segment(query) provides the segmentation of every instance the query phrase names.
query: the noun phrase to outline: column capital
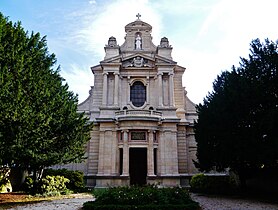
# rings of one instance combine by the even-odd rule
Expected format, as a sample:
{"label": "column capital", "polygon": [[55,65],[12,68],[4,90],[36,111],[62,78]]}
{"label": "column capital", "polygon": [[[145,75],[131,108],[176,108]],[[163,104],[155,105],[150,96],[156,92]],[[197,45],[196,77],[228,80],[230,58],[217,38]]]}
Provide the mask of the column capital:
{"label": "column capital", "polygon": [[175,74],[173,72],[169,72],[168,74],[169,76],[173,76]]}
{"label": "column capital", "polygon": [[105,72],[101,74],[104,76],[106,75],[107,77],[108,73],[109,72]]}
{"label": "column capital", "polygon": [[158,71],[157,76],[162,76],[163,74],[163,72],[159,72]]}
{"label": "column capital", "polygon": [[119,72],[115,72],[112,74],[116,75],[119,75]]}

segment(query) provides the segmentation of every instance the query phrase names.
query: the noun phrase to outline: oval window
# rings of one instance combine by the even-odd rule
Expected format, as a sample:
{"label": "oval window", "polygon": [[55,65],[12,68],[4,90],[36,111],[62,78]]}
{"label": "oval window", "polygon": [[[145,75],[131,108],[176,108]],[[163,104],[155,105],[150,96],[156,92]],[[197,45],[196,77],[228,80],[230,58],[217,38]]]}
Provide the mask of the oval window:
{"label": "oval window", "polygon": [[142,82],[138,81],[135,81],[131,87],[130,94],[130,99],[133,105],[137,107],[139,107],[143,106],[146,100],[146,88]]}

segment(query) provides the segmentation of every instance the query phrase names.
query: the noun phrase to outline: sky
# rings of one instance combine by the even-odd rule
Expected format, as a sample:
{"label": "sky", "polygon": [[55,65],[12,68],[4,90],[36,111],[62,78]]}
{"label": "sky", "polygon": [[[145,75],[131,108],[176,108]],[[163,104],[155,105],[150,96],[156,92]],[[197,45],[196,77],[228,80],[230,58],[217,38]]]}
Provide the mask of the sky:
{"label": "sky", "polygon": [[123,44],[125,35],[124,26],[136,20],[136,14],[141,13],[141,20],[153,26],[152,31],[153,43],[158,46],[162,37],[167,37],[173,48],[172,55],[174,61],[186,68],[183,78],[183,85],[187,92],[188,97],[196,104],[201,103],[211,90],[213,82],[222,71],[231,70],[232,65],[239,66],[240,57],[248,57],[251,40],[259,38],[263,41],[267,38],[274,41],[278,40],[278,29],[277,25],[278,15],[278,0],[273,0],[39,0],[0,0],[0,11],[13,22],[21,21],[23,28],[28,31],[40,32],[41,36],[46,36],[49,52],[56,54],[57,64],[61,66],[60,73],[69,85],[69,89],[78,95],[79,103],[85,100],[89,95],[90,86],[93,86],[93,76],[90,67],[97,65],[104,59],[104,47],[110,36],[116,37],[118,44]]}

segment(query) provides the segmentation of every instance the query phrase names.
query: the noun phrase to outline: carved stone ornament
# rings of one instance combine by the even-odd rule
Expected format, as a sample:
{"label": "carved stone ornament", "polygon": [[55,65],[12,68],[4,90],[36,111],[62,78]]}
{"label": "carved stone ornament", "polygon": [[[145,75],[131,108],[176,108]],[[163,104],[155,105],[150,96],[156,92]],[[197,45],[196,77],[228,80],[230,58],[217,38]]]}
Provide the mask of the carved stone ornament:
{"label": "carved stone ornament", "polygon": [[117,46],[117,42],[115,36],[114,38],[113,36],[109,38],[108,42],[108,46],[111,47],[116,47]]}
{"label": "carved stone ornament", "polygon": [[138,56],[135,58],[134,57],[132,63],[134,67],[142,67],[144,63],[144,59]]}
{"label": "carved stone ornament", "polygon": [[134,57],[134,58],[127,61],[122,65],[125,67],[152,67],[151,63],[150,65],[147,59],[146,61],[143,57],[137,56],[138,57]]}
{"label": "carved stone ornament", "polygon": [[160,46],[161,47],[165,47],[165,48],[169,47],[169,43],[168,38],[164,37],[162,39],[161,37]]}

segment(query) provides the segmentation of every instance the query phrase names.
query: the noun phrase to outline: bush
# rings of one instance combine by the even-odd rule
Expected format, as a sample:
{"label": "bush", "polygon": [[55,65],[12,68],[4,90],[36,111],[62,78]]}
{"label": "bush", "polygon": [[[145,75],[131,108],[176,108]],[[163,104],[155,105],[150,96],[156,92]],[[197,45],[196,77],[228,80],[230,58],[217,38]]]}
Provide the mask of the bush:
{"label": "bush", "polygon": [[237,188],[235,182],[231,177],[227,176],[207,176],[203,174],[197,174],[192,177],[190,181],[191,190],[192,192],[207,193],[233,193]]}
{"label": "bush", "polygon": [[12,190],[11,182],[10,182],[9,178],[10,172],[10,168],[4,166],[0,166],[0,193],[2,193],[11,192]]}
{"label": "bush", "polygon": [[31,177],[27,177],[24,184],[25,186],[25,190],[30,193],[35,194],[40,194],[46,196],[52,196],[64,194],[68,194],[70,192],[67,188],[66,185],[69,181],[70,180],[62,176],[51,176],[47,175],[46,177],[35,183]]}
{"label": "bush", "polygon": [[94,193],[96,200],[93,202],[88,202],[83,205],[83,209],[87,210],[98,209],[161,209],[198,209],[199,207],[198,203],[194,202],[190,197],[187,190],[182,188],[158,188],[155,186],[138,187],[135,186],[131,187],[122,187],[110,188],[103,190],[95,190]]}
{"label": "bush", "polygon": [[66,184],[67,188],[75,192],[79,192],[83,191],[85,187],[84,182],[84,176],[83,172],[79,171],[73,171],[65,169],[60,169],[56,170],[52,169],[46,169],[44,172],[44,176],[50,175],[51,176],[63,176],[71,181],[67,183]]}
{"label": "bush", "polygon": [[44,179],[43,177],[41,181],[41,186],[40,186],[42,194],[45,195],[49,196],[50,195],[55,195],[66,194],[69,192],[66,186],[66,182],[67,184],[70,180],[62,176],[51,176],[47,175]]}

